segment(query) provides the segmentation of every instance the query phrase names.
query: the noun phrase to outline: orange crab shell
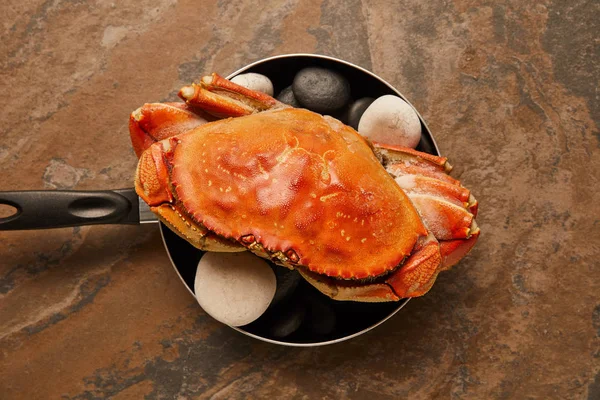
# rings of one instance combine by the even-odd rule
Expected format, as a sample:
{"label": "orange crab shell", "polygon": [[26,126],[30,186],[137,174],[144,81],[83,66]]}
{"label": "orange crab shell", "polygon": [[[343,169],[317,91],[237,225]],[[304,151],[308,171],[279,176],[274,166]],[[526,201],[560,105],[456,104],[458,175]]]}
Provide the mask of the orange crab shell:
{"label": "orange crab shell", "polygon": [[381,165],[367,142],[353,130],[334,119],[305,110],[289,108],[212,122],[154,144],[142,154],[137,184],[144,199],[153,208],[169,203],[183,219],[189,218],[201,229],[255,251],[258,244],[272,254],[280,252],[285,255],[287,263],[306,267],[309,271],[337,278],[358,279],[378,276],[395,269],[412,251],[419,238],[427,235],[427,231],[408,197]]}

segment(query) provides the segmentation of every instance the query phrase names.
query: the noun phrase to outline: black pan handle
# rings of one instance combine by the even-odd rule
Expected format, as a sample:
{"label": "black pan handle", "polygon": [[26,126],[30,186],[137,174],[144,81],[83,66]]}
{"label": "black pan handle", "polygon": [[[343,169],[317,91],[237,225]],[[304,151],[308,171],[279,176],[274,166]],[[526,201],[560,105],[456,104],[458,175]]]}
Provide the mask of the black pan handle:
{"label": "black pan handle", "polygon": [[0,192],[0,204],[8,205],[16,208],[16,213],[4,218],[0,218],[0,230],[20,230],[57,228],[98,224],[139,224],[139,199],[134,189],[127,189],[100,191],[24,191]]}

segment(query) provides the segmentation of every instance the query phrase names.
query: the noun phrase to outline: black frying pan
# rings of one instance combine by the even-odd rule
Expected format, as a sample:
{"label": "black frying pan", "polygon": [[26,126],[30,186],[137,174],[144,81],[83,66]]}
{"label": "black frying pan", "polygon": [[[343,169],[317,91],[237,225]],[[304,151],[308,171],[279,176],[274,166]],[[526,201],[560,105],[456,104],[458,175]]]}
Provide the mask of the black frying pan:
{"label": "black frying pan", "polygon": [[[55,228],[101,224],[124,224],[159,223],[143,201],[139,199],[133,188],[104,191],[34,191],[0,192],[0,203],[14,207],[16,211],[13,215],[0,219],[0,230],[19,230]],[[264,323],[256,322],[245,327],[233,328],[240,332],[258,339],[277,344],[297,346],[312,346],[329,344],[346,340],[364,333],[383,323],[397,312],[407,303],[408,299],[390,303],[369,303],[339,302],[326,298],[303,281],[301,289],[305,295],[320,297],[321,301],[329,302],[335,312],[337,324],[334,332],[324,336],[318,336],[302,329],[282,340],[270,337]],[[408,101],[403,95],[386,82],[374,74],[350,63],[327,56],[304,54],[291,54],[267,58],[248,65],[228,76],[228,80],[241,73],[252,72],[264,74],[272,80],[276,93],[290,85],[296,72],[307,66],[319,66],[337,71],[351,81],[352,98],[371,97],[375,98],[388,94],[397,95]],[[165,247],[176,271],[189,291],[194,295],[194,279],[197,264],[203,253],[172,232],[163,223],[159,224]],[[421,115],[422,137],[417,149],[438,156],[439,150]]]}

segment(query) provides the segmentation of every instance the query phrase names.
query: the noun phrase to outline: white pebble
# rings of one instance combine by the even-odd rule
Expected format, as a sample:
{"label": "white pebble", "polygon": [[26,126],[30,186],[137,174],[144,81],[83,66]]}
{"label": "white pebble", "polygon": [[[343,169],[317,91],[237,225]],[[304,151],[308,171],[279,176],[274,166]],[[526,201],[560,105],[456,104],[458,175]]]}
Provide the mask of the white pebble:
{"label": "white pebble", "polygon": [[421,125],[417,114],[411,106],[399,97],[391,95],[386,95],[376,99],[365,111],[359,122],[358,129],[359,133],[373,141],[384,144],[401,146],[414,148],[418,145],[421,135]]}
{"label": "white pebble", "polygon": [[231,79],[231,82],[235,83],[246,88],[264,93],[270,96],[273,96],[274,92],[273,84],[269,78],[261,74],[253,73],[247,73],[238,75]]}
{"label": "white pebble", "polygon": [[276,277],[270,266],[266,262],[249,252],[233,253],[224,253],[208,252],[203,255],[198,265],[195,280],[195,293],[197,300],[202,308],[215,319],[230,326],[242,326],[250,323],[257,319],[266,311],[274,296],[276,289]]}

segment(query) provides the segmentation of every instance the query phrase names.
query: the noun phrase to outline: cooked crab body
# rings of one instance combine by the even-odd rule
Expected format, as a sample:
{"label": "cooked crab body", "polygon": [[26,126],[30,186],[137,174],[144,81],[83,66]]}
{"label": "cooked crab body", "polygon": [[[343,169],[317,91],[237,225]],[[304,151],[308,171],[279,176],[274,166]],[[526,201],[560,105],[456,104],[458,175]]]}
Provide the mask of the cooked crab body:
{"label": "cooked crab body", "polygon": [[[455,180],[445,178],[450,168],[445,159],[406,149],[371,144],[354,130],[335,119],[306,110],[287,107],[265,95],[251,92],[213,75],[212,80],[204,77],[200,86],[186,87],[179,94],[187,101],[185,106],[146,105],[132,114],[130,126],[136,153],[141,155],[136,176],[136,188],[139,194],[169,227],[198,248],[209,251],[251,251],[280,265],[298,269],[307,280],[325,294],[340,300],[387,301],[424,294],[431,287],[439,271],[449,267],[448,261],[455,262],[470,250],[479,233],[473,218],[477,208],[475,199]],[[201,111],[194,117],[194,108],[200,106],[214,114],[208,117]],[[236,117],[206,122],[229,115]],[[447,242],[443,247],[438,240]]]}

